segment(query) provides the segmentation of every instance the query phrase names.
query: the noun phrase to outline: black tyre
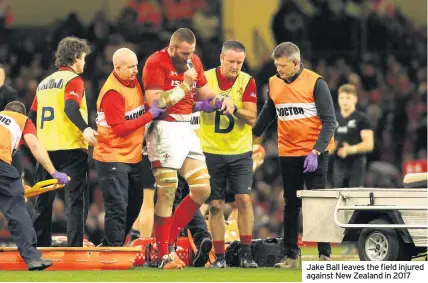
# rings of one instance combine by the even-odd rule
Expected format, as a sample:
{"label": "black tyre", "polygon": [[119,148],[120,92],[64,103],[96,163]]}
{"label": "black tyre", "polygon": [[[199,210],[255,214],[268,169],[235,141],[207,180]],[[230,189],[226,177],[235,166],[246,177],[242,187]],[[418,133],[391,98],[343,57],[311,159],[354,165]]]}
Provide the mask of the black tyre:
{"label": "black tyre", "polygon": [[[400,250],[403,250],[402,242],[394,229],[372,228],[364,228],[361,232],[358,241],[358,251],[359,257],[361,261],[395,261],[399,260],[400,254]],[[387,221],[383,219],[375,219],[371,221],[370,220],[369,224],[392,224]]]}
{"label": "black tyre", "polygon": [[404,244],[402,240],[400,238],[400,248],[398,258],[397,260],[400,261],[411,261],[412,257],[412,253],[413,249],[408,245]]}

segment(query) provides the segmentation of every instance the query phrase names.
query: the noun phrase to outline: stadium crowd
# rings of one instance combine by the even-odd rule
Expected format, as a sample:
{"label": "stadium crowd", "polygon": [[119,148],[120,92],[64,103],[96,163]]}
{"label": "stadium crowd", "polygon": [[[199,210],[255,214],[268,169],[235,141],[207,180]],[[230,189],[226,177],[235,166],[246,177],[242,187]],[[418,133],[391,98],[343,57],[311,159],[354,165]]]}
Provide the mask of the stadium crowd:
{"label": "stadium crowd", "polygon": [[[359,98],[359,108],[365,112],[375,132],[375,150],[368,155],[368,172],[365,185],[376,187],[395,187],[401,185],[401,169],[403,162],[416,159],[427,159],[427,107],[426,30],[417,29],[399,10],[372,6],[366,17],[360,17],[357,8],[361,1],[343,1],[347,5],[332,4],[342,1],[311,1],[311,11],[300,6],[297,1],[285,1],[271,21],[276,42],[291,41],[302,47],[304,65],[322,75],[330,87],[334,103],[337,104],[337,88],[345,82],[357,86]],[[219,4],[215,1],[193,0],[184,1],[190,9],[181,10],[173,6],[175,1],[130,1],[129,7],[125,8],[116,22],[110,22],[100,11],[88,26],[83,25],[76,14],[70,14],[68,18],[44,28],[10,28],[0,19],[0,62],[5,67],[6,83],[17,91],[17,98],[29,108],[33,100],[36,88],[41,79],[54,70],[53,61],[54,51],[60,39],[66,36],[73,35],[88,39],[94,52],[88,58],[84,75],[90,126],[95,127],[96,102],[98,91],[111,71],[113,52],[119,47],[127,46],[136,51],[141,67],[149,55],[167,45],[171,32],[179,27],[190,27],[197,36],[197,53],[201,58],[206,70],[217,66],[222,42],[220,30]],[[255,222],[253,233],[254,238],[281,236],[284,201],[277,159],[276,132],[274,125],[264,137],[263,143],[267,152],[264,164],[254,175],[253,203]],[[90,161],[89,183],[91,203],[86,227],[88,239],[95,244],[99,243],[103,236],[104,213],[102,196],[93,162]],[[267,98],[267,79],[275,73],[275,67],[269,58],[259,70],[251,70],[247,65],[245,70],[256,78],[260,108]],[[61,190],[53,204],[53,233],[65,234],[66,230],[63,196]],[[22,149],[24,158],[25,180],[31,186],[34,176],[34,160]],[[8,230],[5,221],[0,215],[0,231]],[[0,110],[5,107],[0,96]],[[149,9],[143,5],[155,5]],[[335,32],[321,32],[327,30]]]}

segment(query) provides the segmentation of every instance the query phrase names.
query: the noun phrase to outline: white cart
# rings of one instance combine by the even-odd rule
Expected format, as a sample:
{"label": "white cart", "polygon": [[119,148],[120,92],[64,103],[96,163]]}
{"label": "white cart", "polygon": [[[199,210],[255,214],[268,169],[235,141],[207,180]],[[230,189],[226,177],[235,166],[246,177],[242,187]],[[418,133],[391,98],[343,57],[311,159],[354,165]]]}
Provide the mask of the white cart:
{"label": "white cart", "polygon": [[426,256],[428,243],[427,214],[428,209],[427,188],[390,189],[370,188],[343,188],[341,189],[309,190],[302,190],[297,192],[297,196],[302,198],[303,232],[303,241],[340,243],[345,241],[357,243],[360,260],[369,261],[383,261],[410,260],[415,257]]}

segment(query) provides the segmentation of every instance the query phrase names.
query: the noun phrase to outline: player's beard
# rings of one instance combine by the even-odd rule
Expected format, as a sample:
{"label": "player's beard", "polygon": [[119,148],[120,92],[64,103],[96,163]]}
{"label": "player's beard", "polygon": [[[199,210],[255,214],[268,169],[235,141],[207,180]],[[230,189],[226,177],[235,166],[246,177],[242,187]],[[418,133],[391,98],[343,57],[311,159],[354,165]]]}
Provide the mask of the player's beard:
{"label": "player's beard", "polygon": [[186,64],[185,61],[180,58],[179,57],[179,56],[175,54],[171,56],[172,62],[176,70],[180,73],[184,73],[188,69]]}

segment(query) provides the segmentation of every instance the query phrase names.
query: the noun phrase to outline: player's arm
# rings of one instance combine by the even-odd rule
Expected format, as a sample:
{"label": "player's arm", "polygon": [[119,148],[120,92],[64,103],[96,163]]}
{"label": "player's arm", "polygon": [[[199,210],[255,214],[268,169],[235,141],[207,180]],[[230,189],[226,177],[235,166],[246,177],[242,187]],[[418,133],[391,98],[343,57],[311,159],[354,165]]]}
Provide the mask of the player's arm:
{"label": "player's arm", "polygon": [[360,135],[362,140],[363,141],[356,145],[355,144],[355,149],[356,153],[362,153],[369,152],[373,151],[374,147],[374,131],[369,129],[368,130],[366,129],[367,130],[362,130],[360,131]]}
{"label": "player's arm", "polygon": [[234,103],[230,97],[219,95],[210,89],[204,72],[204,68],[200,59],[198,56],[195,56],[194,63],[194,68],[197,72],[197,77],[196,81],[197,91],[195,98],[195,100],[200,101],[204,101],[209,104],[215,109],[222,111],[224,115],[230,115],[234,113],[235,107]]}
{"label": "player's arm", "polygon": [[156,61],[151,58],[149,58],[146,62],[143,68],[143,74],[142,79],[146,100],[149,106],[152,106],[153,101],[158,100],[163,87],[164,86],[165,74],[160,64],[160,62]]}
{"label": "player's arm", "polygon": [[176,87],[172,89],[168,90],[154,89],[146,90],[145,93],[149,105],[152,106],[154,101],[159,101],[159,108],[166,108],[174,105],[180,101],[185,95],[190,93],[190,85],[184,81],[183,83]]}
{"label": "player's arm", "polygon": [[197,89],[197,100],[203,100],[201,101],[207,100],[214,108],[219,110],[223,112],[224,115],[232,115],[235,109],[235,106],[231,98],[229,97],[222,96],[215,93],[209,88],[208,84],[205,84],[205,85]]}
{"label": "player's arm", "polygon": [[330,91],[327,84],[322,78],[317,80],[314,91],[314,96],[316,108],[317,112],[322,124],[321,130],[315,145],[313,149],[319,152],[324,152],[333,136],[337,127],[337,123],[332,99]]}
{"label": "player's arm", "polygon": [[31,120],[27,120],[27,122],[23,131],[23,135],[24,141],[27,146],[30,150],[35,158],[46,170],[48,172],[52,175],[56,171],[51,161],[47,152],[41,144],[37,138],[36,134],[36,130],[34,125]]}
{"label": "player's arm", "polygon": [[360,136],[362,141],[359,143],[355,145],[349,146],[348,151],[349,154],[365,153],[373,151],[374,147],[374,132],[371,128],[368,120],[365,116],[361,121],[359,127],[360,125]]}
{"label": "player's arm", "polygon": [[148,104],[151,106],[156,99],[159,103],[159,108],[166,108],[174,105],[180,101],[186,94],[190,93],[190,89],[193,83],[196,78],[196,73],[193,69],[189,70],[184,73],[184,79],[183,83],[170,90],[163,90],[164,86],[165,78],[165,70],[158,59],[149,58],[145,64],[143,70],[143,82],[146,96]]}
{"label": "player's arm", "polygon": [[245,123],[251,126],[254,126],[257,116],[257,93],[256,95],[257,90],[255,82],[253,78],[251,78],[247,86],[242,98],[242,108],[239,108],[235,109],[235,111],[234,115],[241,119],[245,121]]}
{"label": "player's arm", "polygon": [[360,136],[362,140],[363,141],[355,145],[349,145],[348,143],[344,142],[342,147],[338,150],[338,156],[342,158],[345,158],[350,155],[354,155],[359,153],[363,153],[370,152],[373,150],[374,146],[374,134],[373,130],[369,129],[362,129],[360,132]]}

